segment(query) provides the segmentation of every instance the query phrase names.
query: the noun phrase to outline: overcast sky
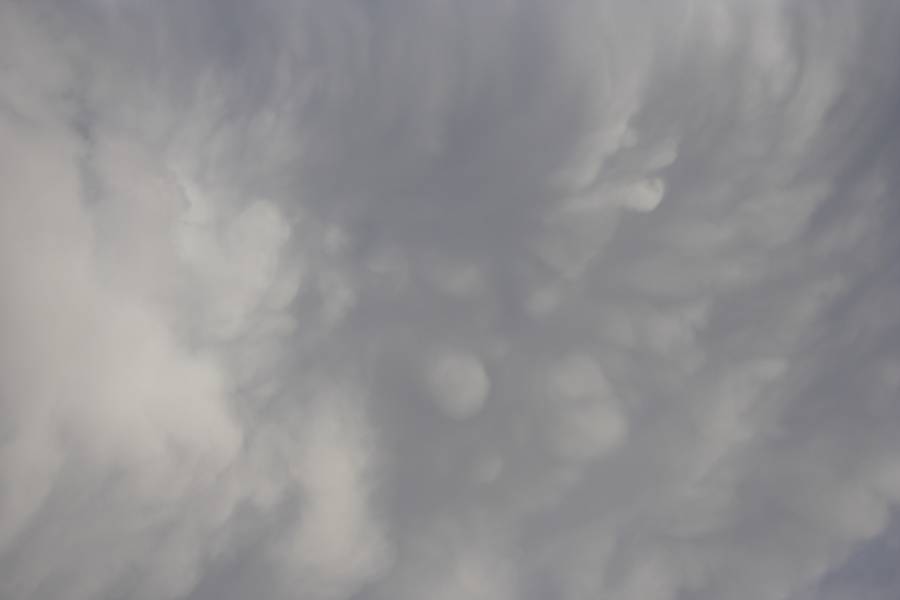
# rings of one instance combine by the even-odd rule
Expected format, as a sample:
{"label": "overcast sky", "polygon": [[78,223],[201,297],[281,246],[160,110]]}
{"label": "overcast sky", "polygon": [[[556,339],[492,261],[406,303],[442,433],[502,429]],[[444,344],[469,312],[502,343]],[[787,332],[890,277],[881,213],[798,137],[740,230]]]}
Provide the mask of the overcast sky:
{"label": "overcast sky", "polygon": [[879,0],[0,0],[0,599],[15,600],[895,600],[900,597],[900,105],[900,1]]}

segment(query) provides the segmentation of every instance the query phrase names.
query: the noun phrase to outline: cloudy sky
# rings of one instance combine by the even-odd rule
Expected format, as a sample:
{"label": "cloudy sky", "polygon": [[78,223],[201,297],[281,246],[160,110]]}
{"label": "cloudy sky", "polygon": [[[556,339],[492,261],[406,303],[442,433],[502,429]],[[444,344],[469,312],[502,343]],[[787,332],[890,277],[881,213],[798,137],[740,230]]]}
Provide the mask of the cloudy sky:
{"label": "cloudy sky", "polygon": [[894,600],[900,595],[900,175],[900,2],[877,0],[0,0],[0,599],[15,600]]}

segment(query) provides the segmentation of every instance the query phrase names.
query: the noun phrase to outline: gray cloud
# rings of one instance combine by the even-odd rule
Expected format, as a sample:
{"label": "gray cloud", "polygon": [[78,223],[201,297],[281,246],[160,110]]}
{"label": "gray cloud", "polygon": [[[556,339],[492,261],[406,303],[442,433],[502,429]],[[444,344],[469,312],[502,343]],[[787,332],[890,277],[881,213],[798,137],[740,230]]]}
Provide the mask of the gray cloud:
{"label": "gray cloud", "polygon": [[894,514],[900,499],[900,397],[898,191],[899,11],[895,3],[567,0],[560,2],[242,2],[107,0],[0,2],[0,596],[14,600],[310,598],[541,598],[637,600],[894,597],[898,585],[877,566],[896,562]]}

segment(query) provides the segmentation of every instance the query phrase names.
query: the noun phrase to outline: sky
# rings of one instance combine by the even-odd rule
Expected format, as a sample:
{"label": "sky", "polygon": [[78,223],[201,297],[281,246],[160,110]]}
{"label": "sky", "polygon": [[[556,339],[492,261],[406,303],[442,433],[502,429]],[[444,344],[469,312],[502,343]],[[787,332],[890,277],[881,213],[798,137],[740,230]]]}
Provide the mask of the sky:
{"label": "sky", "polygon": [[900,2],[875,0],[0,0],[0,599],[18,600],[894,600],[900,596],[900,166]]}

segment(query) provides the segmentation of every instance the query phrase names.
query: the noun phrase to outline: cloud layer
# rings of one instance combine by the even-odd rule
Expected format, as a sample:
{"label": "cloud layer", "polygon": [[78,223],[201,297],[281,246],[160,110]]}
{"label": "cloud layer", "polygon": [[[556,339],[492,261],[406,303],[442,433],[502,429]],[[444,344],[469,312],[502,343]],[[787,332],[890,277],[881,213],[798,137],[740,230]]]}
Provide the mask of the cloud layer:
{"label": "cloud layer", "polygon": [[896,596],[898,583],[881,565],[896,563],[896,509],[900,501],[900,243],[894,231],[900,223],[900,72],[900,6],[893,2],[681,1],[290,1],[0,0],[0,597],[14,600],[189,599],[415,599],[806,600]]}

